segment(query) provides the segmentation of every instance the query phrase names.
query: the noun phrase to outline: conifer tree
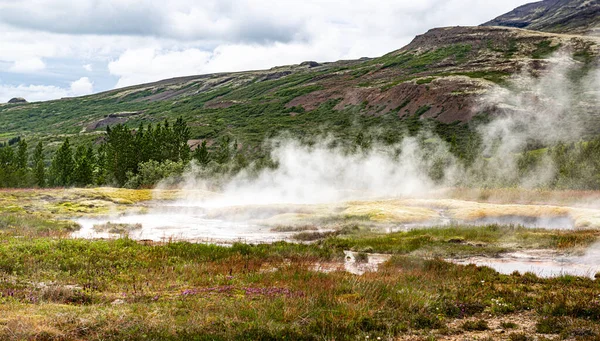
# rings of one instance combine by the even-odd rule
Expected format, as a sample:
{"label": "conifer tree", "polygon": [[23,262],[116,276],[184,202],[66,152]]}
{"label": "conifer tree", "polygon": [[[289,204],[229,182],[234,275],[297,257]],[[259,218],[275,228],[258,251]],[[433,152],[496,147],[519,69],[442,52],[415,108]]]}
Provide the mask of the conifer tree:
{"label": "conifer tree", "polygon": [[52,185],[59,186],[70,186],[72,183],[72,179],[74,168],[74,164],[72,152],[68,138],[66,138],[65,141],[57,151],[54,156],[51,167],[52,181]]}
{"label": "conifer tree", "polygon": [[85,186],[93,183],[93,165],[94,167],[93,152],[91,147],[87,148],[85,146],[81,145],[77,147],[74,158],[73,183],[78,186]]}
{"label": "conifer tree", "polygon": [[194,153],[194,157],[198,162],[199,164],[203,166],[207,165],[210,161],[210,154],[207,147],[207,143],[205,139],[201,145],[201,146],[195,149]]}
{"label": "conifer tree", "polygon": [[191,134],[189,128],[185,122],[182,117],[178,117],[173,127],[172,135],[174,146],[174,150],[173,161],[180,161],[187,162],[190,160],[191,152],[188,142],[190,138]]}
{"label": "conifer tree", "polygon": [[46,183],[46,173],[43,155],[43,145],[41,141],[36,145],[33,156],[32,160],[34,177],[35,183],[38,187],[45,187]]}
{"label": "conifer tree", "polygon": [[28,146],[26,141],[24,139],[20,139],[17,146],[17,150],[15,162],[16,168],[16,184],[21,187],[26,186],[29,182],[28,177],[29,179],[29,171],[27,162],[28,156],[27,150]]}
{"label": "conifer tree", "polygon": [[128,172],[136,173],[138,164],[136,155],[137,151],[135,147],[134,138],[130,130],[124,125],[120,124],[112,128],[107,128],[106,143],[106,167],[107,173],[110,177],[117,185],[122,186],[126,181]]}
{"label": "conifer tree", "polygon": [[15,175],[16,165],[14,151],[12,147],[5,145],[0,148],[0,187],[11,187],[15,186]]}

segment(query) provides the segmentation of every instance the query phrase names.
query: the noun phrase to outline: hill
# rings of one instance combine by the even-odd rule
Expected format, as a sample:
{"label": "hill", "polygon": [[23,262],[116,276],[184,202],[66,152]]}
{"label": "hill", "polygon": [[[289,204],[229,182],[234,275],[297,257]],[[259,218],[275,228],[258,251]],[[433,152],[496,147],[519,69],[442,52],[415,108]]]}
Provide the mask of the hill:
{"label": "hill", "polygon": [[511,75],[527,70],[542,71],[548,66],[547,58],[560,48],[571,55],[582,70],[588,70],[596,63],[600,48],[596,37],[541,32],[509,27],[483,27],[436,28],[416,37],[409,45],[378,58],[321,63],[309,62],[266,70],[215,74],[177,78],[114,90],[89,96],[34,103],[5,104],[0,106],[0,141],[22,136],[31,139],[60,140],[65,136],[74,136],[76,140],[94,140],[110,125],[125,123],[133,127],[141,123],[156,122],[181,116],[190,124],[193,140],[213,140],[224,134],[232,135],[244,145],[256,146],[265,139],[284,131],[300,136],[308,136],[324,132],[343,138],[351,138],[365,129],[373,128],[390,142],[398,139],[401,131],[415,128],[429,121],[448,134],[461,134],[474,119],[485,119],[495,109],[477,106],[477,98],[496,86],[504,86]]}
{"label": "hill", "polygon": [[600,2],[592,0],[545,0],[538,2],[524,5],[483,25],[486,26],[504,26],[522,28],[548,32],[578,34],[600,35]]}

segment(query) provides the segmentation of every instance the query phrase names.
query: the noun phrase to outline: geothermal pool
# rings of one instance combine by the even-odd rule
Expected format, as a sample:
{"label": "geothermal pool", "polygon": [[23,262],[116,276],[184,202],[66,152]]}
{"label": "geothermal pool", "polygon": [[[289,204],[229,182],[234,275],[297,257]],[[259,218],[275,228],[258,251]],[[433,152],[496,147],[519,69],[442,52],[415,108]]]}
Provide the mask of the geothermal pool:
{"label": "geothermal pool", "polygon": [[[92,239],[103,238],[115,238],[126,234],[129,238],[137,240],[166,241],[184,241],[223,244],[238,242],[251,243],[267,243],[291,239],[293,234],[288,232],[273,232],[272,228],[246,222],[221,220],[208,218],[205,213],[155,212],[154,213],[126,215],[110,218],[96,219],[82,218],[75,221],[81,225],[81,229],[73,233],[71,237]],[[139,228],[132,229],[122,234],[98,230],[97,227],[107,223],[133,225],[138,224]]]}
{"label": "geothermal pool", "polygon": [[[538,205],[503,205],[454,200],[408,200],[404,199],[312,205],[277,205],[207,206],[178,202],[155,202],[148,205],[146,214],[137,213],[101,218],[81,218],[76,220],[82,228],[71,235],[75,238],[118,238],[126,235],[134,240],[167,241],[186,241],[227,245],[235,242],[252,243],[268,243],[293,240],[294,235],[305,230],[292,228],[276,228],[293,226],[312,225],[311,232],[331,231],[331,226],[321,222],[331,219],[346,219],[353,214],[374,228],[390,232],[453,224],[482,225],[490,224],[507,225],[520,225],[528,228],[575,229],[578,223],[595,223],[600,215],[600,211]],[[577,257],[554,255],[549,251],[536,252],[531,250],[503,255],[498,258],[475,257],[463,259],[447,259],[452,262],[460,264],[473,264],[490,267],[501,273],[509,274],[515,271],[522,273],[531,272],[542,277],[553,277],[567,274],[578,276],[594,277],[600,269],[600,245],[592,247],[584,256]],[[350,265],[351,253],[341,269],[356,274],[373,271],[369,263],[379,264],[387,259],[384,255],[371,255],[367,264]],[[321,264],[318,271],[333,271],[340,268],[338,264]],[[107,223],[111,226],[128,227],[124,230],[117,232],[104,228]]]}
{"label": "geothermal pool", "polygon": [[458,264],[474,264],[478,266],[486,266],[492,268],[498,272],[504,274],[511,274],[516,271],[521,274],[532,273],[540,277],[548,278],[566,275],[594,278],[597,273],[600,273],[600,245],[597,244],[591,247],[584,256],[575,256],[551,255],[546,252],[532,251],[518,252],[505,254],[498,258],[484,257],[472,257],[464,259],[448,259],[448,261]]}

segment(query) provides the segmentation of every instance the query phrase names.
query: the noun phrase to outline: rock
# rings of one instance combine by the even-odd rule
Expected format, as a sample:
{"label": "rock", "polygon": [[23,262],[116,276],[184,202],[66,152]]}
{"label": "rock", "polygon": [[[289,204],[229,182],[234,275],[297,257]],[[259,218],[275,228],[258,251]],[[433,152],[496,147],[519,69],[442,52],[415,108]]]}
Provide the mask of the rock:
{"label": "rock", "polygon": [[121,299],[117,299],[113,301],[112,300],[111,305],[115,306],[118,305],[122,305],[126,302],[125,301]]}
{"label": "rock", "polygon": [[7,102],[11,104],[22,103],[27,103],[27,102],[24,98],[20,97],[16,97],[11,99]]}
{"label": "rock", "polygon": [[277,72],[269,73],[260,78],[259,77],[259,81],[275,80],[286,76],[292,74],[292,72],[290,71],[279,71],[281,72]]}
{"label": "rock", "polygon": [[305,61],[300,64],[300,66],[308,66],[310,68],[321,66],[322,65],[314,61]]}

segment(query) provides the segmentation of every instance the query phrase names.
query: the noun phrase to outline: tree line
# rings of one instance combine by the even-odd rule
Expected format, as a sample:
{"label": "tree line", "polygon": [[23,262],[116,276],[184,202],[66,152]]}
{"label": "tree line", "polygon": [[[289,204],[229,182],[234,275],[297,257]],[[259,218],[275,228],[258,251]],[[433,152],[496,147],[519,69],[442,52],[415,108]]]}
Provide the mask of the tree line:
{"label": "tree line", "polygon": [[186,165],[193,159],[203,167],[212,163],[225,164],[243,158],[237,151],[237,143],[227,136],[222,138],[209,150],[206,140],[192,152],[188,142],[191,133],[186,123],[181,117],[171,124],[168,120],[158,124],[141,125],[135,130],[121,124],[108,128],[96,149],[92,143],[73,146],[67,137],[49,159],[45,158],[45,146],[39,141],[31,152],[26,140],[20,138],[11,140],[9,144],[0,144],[0,187],[64,187],[75,186],[79,187],[104,185],[136,187],[153,185],[165,177],[182,173]]}
{"label": "tree line", "polygon": [[[209,146],[205,139],[193,152],[188,143],[191,134],[186,122],[180,117],[172,123],[167,120],[157,124],[140,125],[136,130],[121,124],[107,128],[99,142],[73,146],[67,137],[53,154],[46,156],[44,144],[40,142],[30,149],[26,140],[16,136],[0,146],[0,187],[79,187],[104,185],[135,188],[153,186],[164,178],[180,176],[192,160],[202,168],[202,176],[210,176],[236,173],[242,169],[257,171],[266,167],[276,167],[276,163],[265,153],[259,150],[252,153],[252,164],[247,161],[246,154],[242,153],[236,140],[226,135],[215,141]],[[516,157],[517,167],[516,173],[506,178],[497,178],[495,173],[486,168],[486,161],[476,146],[480,143],[475,134],[451,135],[439,134],[449,147],[449,152],[471,169],[471,177],[458,185],[473,187],[499,186],[504,187],[518,186],[521,179],[534,176],[549,163],[553,169],[552,176],[536,186],[563,189],[600,189],[600,136],[584,142],[561,143],[547,148],[524,152],[509,157]],[[360,132],[352,141],[347,141],[350,152],[369,150],[377,140]],[[428,174],[432,179],[444,179],[445,163],[442,159],[431,164]],[[483,157],[483,163],[474,162]],[[484,165],[482,170],[476,165]]]}

